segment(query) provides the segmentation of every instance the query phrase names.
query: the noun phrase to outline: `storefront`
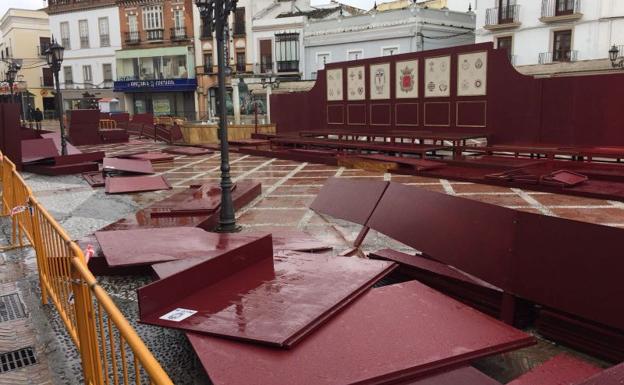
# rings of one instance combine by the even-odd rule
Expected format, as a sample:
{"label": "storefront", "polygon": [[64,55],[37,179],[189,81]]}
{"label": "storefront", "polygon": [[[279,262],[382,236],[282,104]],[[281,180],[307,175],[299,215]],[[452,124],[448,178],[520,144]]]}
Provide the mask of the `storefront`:
{"label": "storefront", "polygon": [[195,98],[195,93],[197,86],[192,55],[187,47],[166,47],[160,48],[117,51],[117,76],[119,80],[114,83],[115,92],[124,92],[127,110],[131,113],[152,113],[157,116],[166,115],[184,117],[190,120],[196,119]]}

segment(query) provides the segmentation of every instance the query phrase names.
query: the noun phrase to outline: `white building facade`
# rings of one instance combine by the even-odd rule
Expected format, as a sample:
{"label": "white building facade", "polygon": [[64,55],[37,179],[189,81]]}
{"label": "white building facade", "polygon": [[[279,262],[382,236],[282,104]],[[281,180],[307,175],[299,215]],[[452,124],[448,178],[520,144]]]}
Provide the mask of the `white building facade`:
{"label": "white building facade", "polygon": [[82,2],[78,0],[49,0],[49,5],[47,9],[49,16],[50,29],[57,42],[65,48],[62,66],[59,76],[63,95],[64,110],[79,108],[79,102],[85,92],[93,95],[99,99],[113,100],[108,107],[113,111],[124,109],[123,102],[123,95],[112,92],[115,79],[116,69],[115,51],[121,49],[121,38],[119,18],[119,11],[114,1]]}
{"label": "white building facade", "polygon": [[325,20],[309,23],[304,32],[304,44],[306,68],[305,79],[315,79],[318,70],[323,69],[325,64],[329,63],[421,51],[474,43],[475,14],[468,12],[460,12],[448,10],[428,9],[417,7],[403,8],[331,20]]}
{"label": "white building facade", "polygon": [[476,0],[474,10],[477,16],[476,42],[493,42],[496,47],[507,50],[513,64],[522,72],[532,74],[552,74],[560,72],[595,71],[607,70],[611,68],[608,51],[614,45],[619,46],[624,45],[624,1],[620,0]]}

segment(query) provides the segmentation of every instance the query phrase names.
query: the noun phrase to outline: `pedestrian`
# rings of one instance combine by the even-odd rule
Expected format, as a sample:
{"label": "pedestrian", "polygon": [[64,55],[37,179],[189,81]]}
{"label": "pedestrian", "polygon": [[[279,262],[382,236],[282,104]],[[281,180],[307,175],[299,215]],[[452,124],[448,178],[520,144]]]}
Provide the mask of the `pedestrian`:
{"label": "pedestrian", "polygon": [[38,108],[37,107],[34,113],[34,119],[36,124],[36,128],[38,132],[39,131],[43,128],[42,127],[43,114],[42,111]]}

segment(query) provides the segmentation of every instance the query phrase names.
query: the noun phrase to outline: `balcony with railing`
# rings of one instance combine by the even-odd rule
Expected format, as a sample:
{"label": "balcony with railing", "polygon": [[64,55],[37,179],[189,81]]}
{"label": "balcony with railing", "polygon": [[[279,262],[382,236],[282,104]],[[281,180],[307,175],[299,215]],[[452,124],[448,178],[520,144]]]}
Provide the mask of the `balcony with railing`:
{"label": "balcony with railing", "polygon": [[149,41],[162,41],[164,38],[164,29],[152,29],[150,30],[146,30],[146,40]]}
{"label": "balcony with railing", "polygon": [[40,79],[40,84],[41,88],[50,88],[54,87],[54,84],[53,77],[49,76],[41,76]]}
{"label": "balcony with railing", "polygon": [[46,57],[46,53],[48,49],[49,45],[50,44],[45,44],[47,45],[37,46],[37,53],[39,57]]}
{"label": "balcony with railing", "polygon": [[71,49],[70,38],[66,37],[65,38],[61,38],[61,43],[63,47],[67,50]]}
{"label": "balcony with railing", "polygon": [[519,20],[519,13],[520,5],[510,5],[493,8],[486,9],[486,22],[484,28],[488,30],[494,30],[519,27],[522,24]]}
{"label": "balcony with railing", "polygon": [[139,31],[133,31],[129,32],[125,32],[125,43],[130,45],[133,44],[139,44],[141,40],[140,33]]}
{"label": "balcony with railing", "polygon": [[273,71],[273,62],[262,62],[261,64],[257,65],[257,70],[256,72],[264,74]]}
{"label": "balcony with railing", "polygon": [[278,73],[291,72],[299,72],[299,61],[297,60],[290,60],[286,61],[277,61],[277,71]]}
{"label": "balcony with railing", "polygon": [[215,72],[212,65],[204,65],[203,68],[204,74],[214,74]]}
{"label": "balcony with railing", "polygon": [[555,50],[557,51],[540,53],[539,56],[539,64],[547,64],[563,62],[573,62],[577,61],[578,51],[574,50]]}
{"label": "balcony with railing", "polygon": [[571,21],[580,19],[582,17],[581,8],[581,0],[542,0],[541,16],[540,21],[546,23],[562,21]]}
{"label": "balcony with railing", "polygon": [[188,40],[188,36],[186,31],[186,27],[172,27],[170,30],[170,39],[173,41],[181,41]]}
{"label": "balcony with railing", "polygon": [[107,33],[106,35],[100,35],[100,47],[109,47],[110,45],[110,37]]}
{"label": "balcony with railing", "polygon": [[89,37],[87,36],[80,36],[80,48],[89,48]]}

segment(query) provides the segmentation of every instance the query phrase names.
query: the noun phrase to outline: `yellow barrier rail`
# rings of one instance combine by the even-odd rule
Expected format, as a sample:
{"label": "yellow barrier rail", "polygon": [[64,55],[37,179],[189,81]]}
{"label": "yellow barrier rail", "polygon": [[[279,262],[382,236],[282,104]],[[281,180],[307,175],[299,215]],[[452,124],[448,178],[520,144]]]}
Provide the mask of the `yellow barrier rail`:
{"label": "yellow barrier rail", "polygon": [[39,276],[43,304],[47,304],[51,301],[57,310],[80,354],[85,383],[89,385],[121,385],[138,384],[170,385],[174,384],[138,335],[87,267],[82,250],[72,241],[64,230],[37,200],[11,161],[0,153],[0,174],[2,185],[2,214],[11,216],[12,227],[11,248],[24,246],[24,236],[36,250]]}

